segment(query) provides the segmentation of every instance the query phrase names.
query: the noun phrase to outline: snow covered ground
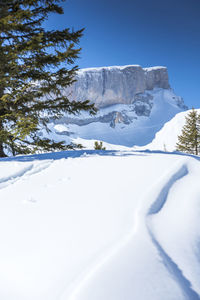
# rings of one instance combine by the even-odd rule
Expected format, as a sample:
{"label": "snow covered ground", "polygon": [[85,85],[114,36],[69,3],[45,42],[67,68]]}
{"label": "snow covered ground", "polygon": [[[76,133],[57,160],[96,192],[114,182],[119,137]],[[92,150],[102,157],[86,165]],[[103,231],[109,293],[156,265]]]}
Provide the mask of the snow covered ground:
{"label": "snow covered ground", "polygon": [[[181,133],[184,125],[185,125],[185,118],[191,110],[186,110],[188,111],[178,113],[169,121],[166,123],[164,125],[156,134],[154,139],[153,139],[151,143],[142,147],[133,147],[136,149],[141,149],[139,150],[146,149],[154,150],[171,151],[175,151],[176,147],[176,143],[178,142],[178,137]],[[195,109],[198,113],[199,115],[200,113],[200,109]]]}
{"label": "snow covered ground", "polygon": [[[68,123],[65,119],[56,120],[56,124],[52,122],[50,125],[51,133],[48,137],[52,138],[57,141],[64,140],[67,144],[71,142],[75,139],[80,138],[83,140],[100,140],[106,143],[118,146],[119,145],[126,147],[139,146],[143,146],[150,143],[155,138],[155,134],[162,128],[164,124],[170,120],[178,113],[182,112],[185,108],[184,104],[182,99],[174,94],[173,90],[169,89],[162,89],[156,88],[151,91],[145,92],[143,95],[144,99],[140,101],[139,100],[130,105],[122,104],[111,105],[99,110],[95,116],[91,116],[86,112],[82,112],[77,116],[71,116],[72,120],[75,119],[81,121],[87,121],[85,125],[79,125],[75,123]],[[118,121],[113,119],[114,127],[110,125],[111,122],[107,120],[108,116],[114,112],[121,114],[121,118],[127,119],[127,123],[119,119]],[[144,111],[138,116],[135,112],[135,108],[136,102]],[[97,121],[99,118],[104,118],[104,121]],[[42,134],[46,137],[46,133],[43,130]],[[152,98],[148,103],[148,97]],[[94,119],[93,122],[88,121]]]}
{"label": "snow covered ground", "polygon": [[73,151],[0,159],[0,299],[5,300],[147,300],[200,300],[200,233],[199,229],[200,209],[200,165],[199,158],[187,155],[134,151]]}

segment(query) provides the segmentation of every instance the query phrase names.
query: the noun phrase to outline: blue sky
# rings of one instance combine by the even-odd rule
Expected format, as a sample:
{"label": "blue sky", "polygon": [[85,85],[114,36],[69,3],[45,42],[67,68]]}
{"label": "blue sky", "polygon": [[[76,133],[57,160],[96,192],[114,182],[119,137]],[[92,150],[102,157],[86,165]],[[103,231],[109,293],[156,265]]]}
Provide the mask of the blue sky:
{"label": "blue sky", "polygon": [[81,39],[80,44],[82,48],[81,56],[77,63],[80,68],[115,65],[138,64],[144,67],[154,66],[159,65],[168,67],[169,76],[171,87],[175,90],[176,94],[182,96],[186,104],[190,107],[200,108],[200,0],[68,0],[63,5],[65,11],[64,15],[52,15],[48,22],[48,26],[52,28],[61,28],[68,27],[76,29],[85,28],[84,35]]}

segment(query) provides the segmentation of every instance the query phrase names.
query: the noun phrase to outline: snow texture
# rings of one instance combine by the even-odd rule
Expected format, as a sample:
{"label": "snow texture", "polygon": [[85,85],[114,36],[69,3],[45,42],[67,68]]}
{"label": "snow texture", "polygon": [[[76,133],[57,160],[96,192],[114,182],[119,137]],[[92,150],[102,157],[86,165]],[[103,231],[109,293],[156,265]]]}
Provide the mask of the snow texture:
{"label": "snow texture", "polygon": [[[178,113],[169,121],[165,123],[161,129],[156,133],[155,137],[152,141],[152,142],[142,147],[135,147],[135,149],[141,149],[160,150],[167,151],[171,152],[176,150],[176,144],[178,141],[178,137],[181,133],[182,129],[185,124],[185,118],[191,110],[186,110],[188,111]],[[200,113],[200,109],[196,109],[197,112]]]}
{"label": "snow texture", "polygon": [[[166,67],[159,66],[147,68],[143,68],[138,65],[129,65],[125,66],[117,66],[105,67],[82,69],[77,72],[76,80],[73,84],[62,92],[67,95],[70,100],[84,101],[89,99],[99,109],[96,115],[92,116],[86,112],[82,112],[78,115],[69,115],[67,114],[57,121],[52,119],[50,139],[52,137],[58,141],[64,140],[67,144],[79,138],[85,140],[99,140],[109,144],[125,146],[125,147],[142,146],[149,144],[155,138],[155,134],[162,128],[164,124],[174,117],[178,113],[187,109],[182,98],[176,95],[170,87],[168,77],[168,72]],[[46,135],[44,131],[40,135]]]}
{"label": "snow texture", "polygon": [[200,300],[200,246],[199,220],[200,216],[199,203],[200,188],[199,184],[200,170],[198,157],[190,155],[183,155],[176,153],[168,154],[160,151],[97,151],[82,150],[60,152],[0,159],[0,238],[1,242],[0,253],[0,300],[103,300],[128,300],[132,299],[143,300]]}
{"label": "snow texture", "polygon": [[121,104],[113,105],[100,109],[94,117],[89,116],[88,114],[83,112],[78,116],[62,118],[51,123],[51,137],[58,141],[63,140],[67,143],[69,143],[75,139],[80,138],[86,140],[100,140],[109,144],[119,145],[127,147],[138,146],[144,146],[150,143],[155,137],[155,135],[163,126],[167,122],[177,114],[185,109],[181,98],[175,95],[173,91],[169,89],[161,89],[157,88],[153,90],[146,92],[143,95],[137,96],[137,100],[132,104]]}

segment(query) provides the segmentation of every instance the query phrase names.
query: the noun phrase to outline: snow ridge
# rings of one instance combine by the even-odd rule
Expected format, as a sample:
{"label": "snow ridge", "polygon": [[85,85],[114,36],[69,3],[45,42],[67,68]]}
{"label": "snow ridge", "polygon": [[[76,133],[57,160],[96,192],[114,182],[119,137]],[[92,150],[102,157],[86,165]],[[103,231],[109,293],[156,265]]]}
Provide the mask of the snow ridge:
{"label": "snow ridge", "polygon": [[200,189],[198,179],[200,175],[198,158],[194,156],[147,151],[97,151],[79,150],[1,159],[0,164],[0,235],[1,242],[0,253],[0,298],[7,300],[13,299],[28,300],[100,300],[104,299],[115,300],[133,299],[142,300],[200,300],[199,269],[199,232],[198,228],[199,214],[199,199]]}
{"label": "snow ridge", "polygon": [[9,176],[4,177],[0,178],[0,189],[2,189],[10,185],[10,184],[14,184],[16,181],[20,180],[28,175],[28,176],[39,173],[49,167],[52,162],[44,162],[37,164],[33,164],[33,163],[25,167],[20,170]]}
{"label": "snow ridge", "polygon": [[159,195],[155,201],[151,206],[148,212],[148,215],[152,215],[157,213],[162,209],[164,205],[167,200],[168,195],[169,191],[174,183],[178,180],[180,180],[180,179],[188,174],[188,169],[186,165],[185,164],[181,166],[179,170],[172,175],[170,177],[168,181],[163,187],[160,192]]}
{"label": "snow ridge", "polygon": [[9,184],[13,184],[14,183],[18,180],[22,178],[22,176],[24,176],[27,172],[32,170],[33,168],[33,164],[32,164],[28,166],[24,168],[23,168],[19,171],[15,173],[10,176],[5,177],[1,178],[0,179],[0,189],[1,189],[9,185]]}
{"label": "snow ridge", "polygon": [[[163,262],[167,269],[173,276],[176,281],[180,286],[181,288],[188,300],[199,300],[200,298],[198,294],[193,290],[191,286],[191,282],[185,277],[182,271],[179,267],[173,260],[166,252],[156,238],[154,234],[148,219],[147,220],[147,227],[148,231],[153,243],[157,249],[160,256],[162,258]],[[169,192],[172,187],[176,182],[177,181],[181,179],[188,174],[188,170],[187,165],[183,164],[174,174],[172,174],[166,183],[161,190],[158,196],[155,201],[151,206],[148,212],[147,217],[151,217],[155,214],[159,213],[161,211],[165,204],[167,200]]]}
{"label": "snow ridge", "polygon": [[[140,65],[134,64],[136,65],[131,65],[115,66],[111,66],[95,67],[79,69],[77,72],[78,76],[79,75],[85,72],[98,72],[102,70],[103,69],[112,70],[116,69],[121,70],[128,68],[143,68]],[[152,67],[147,67],[142,69],[145,71],[150,71],[154,70],[167,69],[167,67],[165,66],[154,66]]]}

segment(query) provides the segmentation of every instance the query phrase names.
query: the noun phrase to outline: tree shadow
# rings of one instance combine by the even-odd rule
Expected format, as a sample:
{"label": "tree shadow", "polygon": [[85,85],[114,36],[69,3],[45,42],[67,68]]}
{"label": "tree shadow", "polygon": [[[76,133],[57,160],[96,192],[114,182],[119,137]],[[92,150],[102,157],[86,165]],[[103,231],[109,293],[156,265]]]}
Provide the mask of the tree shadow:
{"label": "tree shadow", "polygon": [[98,155],[99,156],[119,156],[123,157],[128,156],[147,156],[152,154],[175,155],[191,157],[199,161],[200,157],[190,154],[183,153],[175,151],[176,152],[168,152],[157,150],[69,150],[67,151],[54,152],[29,155],[21,155],[13,157],[0,158],[0,161],[8,162],[9,161],[30,162],[36,160],[55,160],[73,158],[86,157]]}

